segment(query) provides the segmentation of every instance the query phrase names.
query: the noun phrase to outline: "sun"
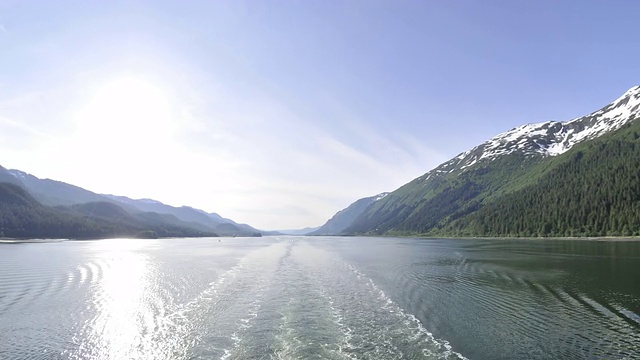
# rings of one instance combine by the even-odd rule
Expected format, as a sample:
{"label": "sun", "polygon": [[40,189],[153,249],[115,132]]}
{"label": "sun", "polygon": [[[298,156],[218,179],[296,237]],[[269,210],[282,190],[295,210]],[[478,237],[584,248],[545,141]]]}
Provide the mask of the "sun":
{"label": "sun", "polygon": [[78,126],[82,136],[95,140],[115,141],[122,146],[146,147],[169,139],[175,129],[172,119],[170,100],[161,87],[145,79],[129,76],[122,76],[113,79],[100,86],[91,94],[90,99],[77,118]]}
{"label": "sun", "polygon": [[141,163],[153,164],[167,152],[173,140],[173,136],[177,128],[174,117],[171,101],[167,91],[155,83],[142,77],[128,75],[115,77],[96,87],[90,92],[86,103],[77,114],[75,143],[82,153],[78,155],[82,160],[89,162],[98,162],[120,168],[134,168]]}
{"label": "sun", "polygon": [[[130,75],[114,77],[87,91],[84,103],[81,103],[74,115],[74,132],[67,140],[54,145],[65,154],[69,166],[80,169],[87,182],[94,183],[96,188],[112,189],[111,191],[134,187],[143,190],[157,171],[179,160],[181,152],[175,135],[179,130],[175,114],[176,100],[171,97],[172,92],[152,81],[141,76]],[[128,177],[121,174],[131,174]]]}

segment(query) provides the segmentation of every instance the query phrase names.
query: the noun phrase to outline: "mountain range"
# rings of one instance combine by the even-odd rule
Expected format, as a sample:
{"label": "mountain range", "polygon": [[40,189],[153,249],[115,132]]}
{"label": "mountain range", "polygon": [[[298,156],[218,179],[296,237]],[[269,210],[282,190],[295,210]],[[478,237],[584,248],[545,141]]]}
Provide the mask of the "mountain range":
{"label": "mountain range", "polygon": [[[372,202],[347,224],[341,223],[339,234],[458,236],[619,236],[640,235],[640,122],[636,121],[640,116],[640,87],[636,86],[608,105],[593,113],[564,122],[551,121],[524,125],[503,133],[459,155],[397,189],[378,201]],[[337,214],[334,218],[359,203],[362,199]]]}
{"label": "mountain range", "polygon": [[91,238],[125,236],[149,237],[202,236],[259,236],[270,232],[263,232],[245,224],[240,224],[216,214],[185,206],[173,207],[151,199],[133,199],[121,196],[98,194],[76,186],[62,182],[48,179],[41,179],[19,170],[11,170],[0,167],[0,236],[21,238],[33,237]]}
{"label": "mountain range", "polygon": [[[539,237],[640,236],[640,120],[640,86],[635,86],[611,103],[593,113],[563,122],[549,121],[516,127],[456,156],[392,192],[361,199],[340,211],[319,228],[287,231],[315,235],[460,236],[510,236]],[[173,207],[151,199],[133,199],[122,196],[98,194],[64,182],[39,178],[19,170],[9,170],[0,166],[0,237],[38,237],[93,238],[124,236],[150,237],[195,236],[259,236],[270,233],[189,206]]]}

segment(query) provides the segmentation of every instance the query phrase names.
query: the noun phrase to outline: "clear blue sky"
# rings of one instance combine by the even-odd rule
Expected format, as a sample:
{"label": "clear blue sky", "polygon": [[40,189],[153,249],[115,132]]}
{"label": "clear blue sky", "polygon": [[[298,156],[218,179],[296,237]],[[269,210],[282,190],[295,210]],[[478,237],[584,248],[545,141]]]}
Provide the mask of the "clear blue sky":
{"label": "clear blue sky", "polygon": [[640,1],[282,1],[5,1],[0,2],[0,165],[78,185],[97,192],[152,198],[174,205],[188,204],[265,229],[316,226],[357,198],[393,190],[457,154],[519,124],[552,120],[568,120],[600,108],[640,82],[640,46],[637,34]]}

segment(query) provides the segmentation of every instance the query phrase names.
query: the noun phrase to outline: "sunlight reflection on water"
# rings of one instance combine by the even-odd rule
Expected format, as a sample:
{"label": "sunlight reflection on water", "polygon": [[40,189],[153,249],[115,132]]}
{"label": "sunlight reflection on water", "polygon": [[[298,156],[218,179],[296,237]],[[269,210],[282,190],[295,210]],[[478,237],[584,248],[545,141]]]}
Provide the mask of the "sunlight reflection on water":
{"label": "sunlight reflection on water", "polygon": [[143,343],[139,335],[144,333],[144,320],[147,310],[144,303],[144,295],[148,286],[147,257],[139,254],[124,253],[113,259],[109,267],[104,273],[94,300],[94,305],[98,310],[99,314],[93,327],[91,338],[96,340],[96,347],[102,357],[120,359],[130,357]]}
{"label": "sunlight reflection on water", "polygon": [[124,359],[146,357],[154,354],[166,358],[168,349],[166,327],[162,326],[165,322],[158,316],[166,313],[166,305],[159,295],[155,283],[154,266],[148,254],[137,251],[143,248],[147,249],[153,242],[132,241],[123,239],[96,242],[90,249],[96,251],[94,258],[88,266],[92,271],[92,297],[90,307],[94,312],[86,320],[77,338],[82,340],[76,358]]}

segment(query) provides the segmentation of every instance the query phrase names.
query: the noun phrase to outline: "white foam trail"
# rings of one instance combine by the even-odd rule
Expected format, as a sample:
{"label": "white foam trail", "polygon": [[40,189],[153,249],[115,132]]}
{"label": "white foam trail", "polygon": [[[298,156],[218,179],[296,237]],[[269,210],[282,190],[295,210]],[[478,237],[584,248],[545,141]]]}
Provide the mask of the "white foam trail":
{"label": "white foam trail", "polygon": [[441,358],[447,358],[453,356],[457,357],[459,359],[467,359],[461,354],[454,351],[448,341],[435,338],[434,335],[425,328],[420,320],[412,314],[408,313],[403,309],[392,301],[375,283],[372,279],[367,277],[366,275],[350,264],[345,264],[350,270],[360,278],[365,278],[369,287],[376,293],[378,294],[378,299],[384,302],[383,309],[387,310],[392,313],[396,313],[402,318],[413,324],[415,327],[409,329],[415,331],[416,331],[412,340],[418,340],[421,335],[426,337],[431,343],[439,348],[444,348],[443,351],[433,352],[433,350],[426,348],[422,349],[424,356],[435,356]]}
{"label": "white foam trail", "polygon": [[[185,323],[196,322],[189,325],[192,329],[190,336],[196,336],[195,343],[210,346],[206,341],[207,337],[225,338],[217,344],[217,348],[210,347],[204,351],[216,351],[222,359],[235,358],[242,358],[245,350],[246,334],[253,326],[260,312],[266,290],[269,289],[279,259],[283,257],[285,243],[276,243],[248,254],[239,260],[237,264],[223,273],[195,298],[178,308],[173,315],[177,322]],[[209,319],[205,324],[204,319]]]}
{"label": "white foam trail", "polygon": [[224,285],[232,279],[236,277],[237,273],[245,267],[247,257],[244,257],[234,266],[220,275],[216,280],[209,283],[209,286],[193,299],[185,304],[178,306],[174,313],[169,316],[172,317],[176,316],[180,317],[184,317],[186,313],[193,311],[204,301],[209,301],[216,298]]}
{"label": "white foam trail", "polygon": [[291,298],[287,305],[285,313],[283,314],[282,321],[278,328],[278,334],[276,338],[278,341],[280,349],[275,350],[271,357],[273,359],[283,360],[286,359],[295,359],[297,350],[303,346],[303,344],[297,336],[295,336],[295,330],[291,322],[292,311],[291,309],[295,300],[294,298]]}
{"label": "white foam trail", "polygon": [[232,356],[236,351],[240,348],[244,338],[242,336],[249,329],[252,327],[255,319],[258,315],[261,307],[261,299],[256,299],[251,305],[248,314],[243,318],[239,319],[240,327],[238,331],[234,332],[231,336],[233,343],[232,347],[229,349],[224,349],[224,354],[221,358],[221,360],[225,360]]}

